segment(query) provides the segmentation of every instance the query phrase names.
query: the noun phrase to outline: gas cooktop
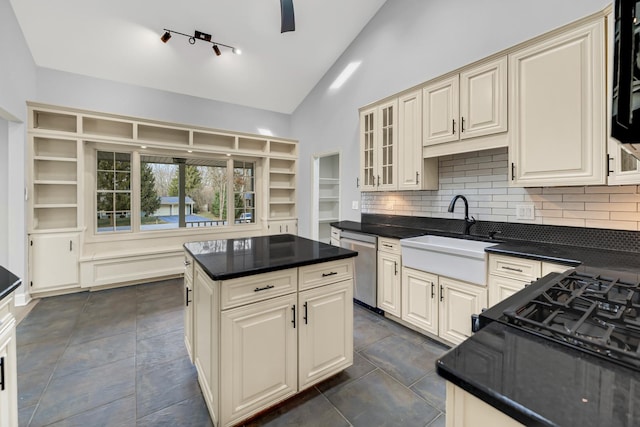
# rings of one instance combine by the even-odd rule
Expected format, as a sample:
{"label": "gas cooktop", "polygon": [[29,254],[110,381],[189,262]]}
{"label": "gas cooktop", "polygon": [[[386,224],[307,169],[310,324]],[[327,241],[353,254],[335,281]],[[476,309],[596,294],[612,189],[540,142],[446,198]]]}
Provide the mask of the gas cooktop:
{"label": "gas cooktop", "polygon": [[581,274],[573,270],[560,274],[556,273],[546,276],[481,314],[479,320],[481,328],[494,320],[526,331],[605,358],[614,362],[640,370],[640,283],[630,283],[611,278]]}

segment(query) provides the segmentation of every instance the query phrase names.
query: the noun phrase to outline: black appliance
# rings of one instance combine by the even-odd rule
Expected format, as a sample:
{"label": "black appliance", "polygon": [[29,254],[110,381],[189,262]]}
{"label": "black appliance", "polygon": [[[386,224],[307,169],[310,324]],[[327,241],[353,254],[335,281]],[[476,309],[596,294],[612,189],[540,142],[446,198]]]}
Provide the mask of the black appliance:
{"label": "black appliance", "polygon": [[640,283],[625,282],[614,277],[591,276],[570,270],[564,273],[553,273],[533,283],[524,289],[480,314],[478,321],[480,329],[491,322],[497,321],[508,325],[595,355],[637,370],[640,370]]}
{"label": "black appliance", "polygon": [[614,49],[612,103],[612,113],[611,132],[612,136],[622,142],[631,154],[640,159],[640,0],[615,0]]}

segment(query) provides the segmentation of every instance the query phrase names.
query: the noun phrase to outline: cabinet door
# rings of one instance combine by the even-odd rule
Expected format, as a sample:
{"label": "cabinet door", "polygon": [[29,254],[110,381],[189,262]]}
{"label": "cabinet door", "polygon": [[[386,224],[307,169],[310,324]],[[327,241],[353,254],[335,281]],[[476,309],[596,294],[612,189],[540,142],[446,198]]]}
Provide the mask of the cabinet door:
{"label": "cabinet door", "polygon": [[353,281],[352,279],[301,292],[299,296],[299,306],[301,311],[299,315],[299,370],[298,379],[300,391],[350,366],[353,362]]}
{"label": "cabinet door", "polygon": [[590,185],[605,184],[605,129],[604,20],[599,20],[586,24],[513,53],[509,58],[509,129],[509,155],[512,171],[512,184],[520,186]]}
{"label": "cabinet door", "polygon": [[459,76],[457,75],[426,86],[423,90],[423,109],[424,117],[423,121],[424,133],[423,145],[425,146],[458,140],[459,138],[458,129],[459,125],[458,121],[459,113]]}
{"label": "cabinet door", "polygon": [[195,266],[193,282],[194,287],[193,306],[194,311],[193,316],[194,322],[193,339],[194,363],[197,369],[200,386],[215,425],[215,418],[220,415],[217,413],[218,403],[218,386],[219,382],[218,367],[218,352],[219,306],[218,302],[220,298],[219,284],[213,282],[199,266]]}
{"label": "cabinet door", "polygon": [[481,287],[445,277],[439,277],[440,296],[439,315],[439,336],[448,341],[455,344],[459,344],[471,335],[471,315],[480,313],[482,308],[487,308],[487,292],[486,288]]}
{"label": "cabinet door", "polygon": [[221,342],[220,346],[222,370],[220,388],[221,392],[221,425],[228,425],[268,407],[296,393],[297,387],[297,344],[296,293],[224,311],[221,316]]}
{"label": "cabinet door", "polygon": [[438,335],[438,276],[409,268],[402,267],[402,319],[409,323],[435,335]]}
{"label": "cabinet door", "polygon": [[497,60],[476,67],[460,74],[460,138],[464,139],[507,131],[507,60],[506,56]]}
{"label": "cabinet door", "polygon": [[448,427],[484,427],[488,426],[497,427],[522,427],[523,425],[508,416],[499,410],[493,407],[457,386],[447,381],[446,386],[446,422]]}
{"label": "cabinet door", "polygon": [[39,234],[30,236],[30,265],[32,292],[62,289],[77,286],[79,274],[79,235],[75,233],[61,233],[59,234]]}
{"label": "cabinet door", "polygon": [[193,353],[193,307],[194,303],[193,282],[193,273],[194,265],[192,257],[185,253],[184,262],[185,266],[184,281],[184,298],[183,300],[185,304],[184,317],[184,339],[186,348],[190,359],[192,363],[194,362]]}
{"label": "cabinet door", "polygon": [[1,325],[0,334],[0,372],[2,384],[0,388],[0,426],[5,427],[18,427],[18,400],[17,377],[16,339],[15,330],[15,322],[12,317],[10,322],[6,322]]}
{"label": "cabinet door", "polygon": [[488,291],[489,307],[494,305],[519,291],[523,289],[528,282],[521,281],[502,277],[493,275],[489,275],[488,282]]}
{"label": "cabinet door", "polygon": [[395,316],[400,317],[401,313],[401,256],[378,251],[377,274],[377,307]]}
{"label": "cabinet door", "polygon": [[361,191],[371,191],[376,189],[376,179],[377,171],[376,169],[377,155],[376,151],[377,147],[376,122],[377,117],[376,112],[376,108],[372,108],[360,112],[360,166],[359,187]]}
{"label": "cabinet door", "polygon": [[399,97],[398,104],[399,111],[398,118],[399,122],[398,131],[398,190],[417,190],[421,189],[422,171],[423,164],[422,147],[422,92],[419,90]]}
{"label": "cabinet door", "polygon": [[396,99],[392,101],[381,105],[377,109],[378,119],[378,125],[377,129],[378,135],[378,148],[377,167],[376,190],[397,190],[398,164],[397,154],[398,150],[397,144],[398,122],[398,104]]}
{"label": "cabinet door", "polygon": [[286,234],[292,234],[297,235],[297,220],[287,220],[285,221],[269,221],[268,227],[269,231],[269,235]]}

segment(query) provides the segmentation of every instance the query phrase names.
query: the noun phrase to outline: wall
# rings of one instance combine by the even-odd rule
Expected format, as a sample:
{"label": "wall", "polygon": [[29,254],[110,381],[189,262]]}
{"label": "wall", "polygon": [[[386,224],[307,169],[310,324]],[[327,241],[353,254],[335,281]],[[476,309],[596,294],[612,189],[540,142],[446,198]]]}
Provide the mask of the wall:
{"label": "wall", "polygon": [[[0,215],[0,263],[24,280],[27,273],[27,255],[25,218],[26,204],[23,195],[25,183],[25,137],[26,106],[24,100],[35,97],[35,85],[36,67],[8,0],[0,0],[0,84],[0,117],[3,122],[0,128],[0,155],[3,159],[0,177],[0,201],[4,210]],[[16,291],[16,300],[20,303],[24,302],[26,288],[23,286]]]}
{"label": "wall", "polygon": [[39,67],[37,75],[37,102],[89,110],[185,124],[258,134],[260,128],[269,129],[274,136],[287,137],[291,136],[289,115],[190,96],[131,85]]}
{"label": "wall", "polygon": [[[439,157],[439,191],[369,192],[362,194],[362,212],[370,213],[445,218],[464,218],[462,202],[456,204],[454,213],[448,213],[447,209],[453,195],[464,194],[469,202],[469,214],[479,220],[532,223],[537,224],[617,229],[640,231],[640,185],[610,186],[527,188],[510,188],[508,182],[507,148],[502,148],[449,156]],[[521,204],[534,204],[536,218],[532,221],[516,219],[516,206]]]}
{"label": "wall", "polygon": [[[358,108],[428,80],[602,9],[611,2],[607,0],[569,0],[565,1],[543,0],[538,1],[488,0],[482,2],[441,0],[388,0],[374,17],[294,112],[292,120],[293,135],[300,140],[300,195],[306,195],[312,187],[310,160],[313,153],[341,150],[342,156],[342,192],[341,219],[359,221],[360,211],[351,209],[351,201],[360,200],[360,193],[356,187],[359,159],[358,122]],[[360,61],[360,66],[349,80],[338,90],[329,89],[332,82],[349,63]],[[299,230],[302,235],[310,235],[310,202],[299,200]]]}

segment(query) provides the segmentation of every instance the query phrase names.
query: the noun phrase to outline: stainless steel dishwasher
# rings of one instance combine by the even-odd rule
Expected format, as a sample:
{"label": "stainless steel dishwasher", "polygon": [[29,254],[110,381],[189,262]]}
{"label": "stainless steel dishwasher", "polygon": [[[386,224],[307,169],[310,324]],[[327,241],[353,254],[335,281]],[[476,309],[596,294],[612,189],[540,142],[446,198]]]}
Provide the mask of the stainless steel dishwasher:
{"label": "stainless steel dishwasher", "polygon": [[340,236],[340,247],[359,252],[355,260],[355,284],[354,299],[358,302],[363,303],[377,311],[377,237],[372,235],[349,231],[342,230]]}

